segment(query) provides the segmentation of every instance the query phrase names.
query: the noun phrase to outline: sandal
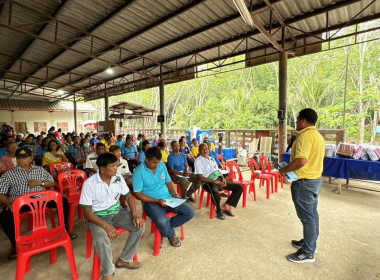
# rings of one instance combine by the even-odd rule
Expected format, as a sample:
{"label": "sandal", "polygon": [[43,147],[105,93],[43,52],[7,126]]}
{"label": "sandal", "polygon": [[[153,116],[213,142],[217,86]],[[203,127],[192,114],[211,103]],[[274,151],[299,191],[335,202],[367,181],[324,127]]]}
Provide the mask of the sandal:
{"label": "sandal", "polygon": [[10,254],[9,252],[8,258],[9,260],[13,260],[17,259],[17,251],[15,249],[11,249]]}
{"label": "sandal", "polygon": [[70,233],[68,233],[70,237],[71,240],[73,240],[77,238],[78,236],[76,233],[72,232]]}
{"label": "sandal", "polygon": [[225,217],[223,213],[217,213],[217,218],[221,220],[225,220]]}
{"label": "sandal", "polygon": [[226,215],[231,217],[235,217],[235,215],[229,210],[223,210],[222,213],[226,214]]}
{"label": "sandal", "polygon": [[174,247],[180,247],[181,245],[181,241],[177,238],[179,237],[175,236],[172,238],[168,238],[170,245]]}

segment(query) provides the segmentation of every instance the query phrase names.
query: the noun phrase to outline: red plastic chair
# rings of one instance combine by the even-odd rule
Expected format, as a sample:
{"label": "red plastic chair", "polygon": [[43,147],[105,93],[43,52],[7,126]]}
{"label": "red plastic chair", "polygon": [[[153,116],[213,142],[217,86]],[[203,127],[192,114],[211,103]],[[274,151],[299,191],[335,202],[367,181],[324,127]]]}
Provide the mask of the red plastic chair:
{"label": "red plastic chair", "polygon": [[[177,192],[180,198],[182,197],[182,189],[180,184],[179,183],[175,183],[173,181],[173,185],[174,184],[177,186]],[[194,194],[194,200],[197,201],[197,195],[195,191]],[[191,182],[190,185],[192,184]]]}
{"label": "red plastic chair", "polygon": [[[211,195],[208,191],[207,193],[207,197],[206,206],[209,207],[210,207],[210,219],[214,219],[215,217],[215,211],[216,207],[214,203],[211,198]],[[199,209],[201,210],[202,209],[204,193],[206,192],[202,184],[202,189],[200,193]],[[226,192],[229,196],[230,192],[231,191],[222,191],[219,193]],[[230,205],[229,208],[230,212],[232,209],[232,208]]]}
{"label": "red plastic chair", "polygon": [[223,170],[227,170],[226,164],[226,160],[225,159],[222,155],[218,154],[217,153],[217,158],[218,158],[221,164]]}
{"label": "red plastic chair", "polygon": [[[160,232],[155,225],[152,219],[151,221],[151,233],[155,233],[154,249],[153,254],[155,256],[159,256],[160,252],[161,244],[161,234]],[[185,240],[183,224],[181,227],[180,225],[181,235],[181,240]],[[173,212],[167,212],[166,214],[168,218],[174,217],[177,214]],[[142,220],[143,218],[146,222],[147,215],[145,211],[143,211]]]}
{"label": "red plastic chair", "polygon": [[[96,250],[94,250],[93,266],[92,275],[92,280],[98,280],[99,278],[100,273],[100,269],[101,263],[100,265],[100,260],[96,252]],[[93,239],[92,236],[91,231],[86,229],[87,234],[86,249],[86,257],[88,260],[91,256],[92,248],[92,243]],[[120,236],[120,234],[127,231],[126,229],[120,228],[115,228],[117,232]],[[134,261],[138,261],[138,258],[137,253],[136,253],[133,258]]]}
{"label": "red plastic chair", "polygon": [[70,170],[74,170],[74,167],[72,163],[68,162],[55,162],[57,163],[50,164],[49,168],[51,176],[52,176],[55,182],[54,189],[55,190],[60,192],[58,181],[58,176],[60,172]]}
{"label": "red plastic chair", "polygon": [[[256,194],[254,185],[254,181],[251,179],[252,180],[243,179],[240,169],[236,161],[228,161],[226,164],[229,169],[229,171],[230,181],[234,183],[241,184],[243,187],[243,207],[246,207],[247,195],[248,190],[253,190],[254,194],[254,201],[256,201]],[[238,174],[238,178],[236,177],[236,173]],[[253,185],[253,187],[250,186]]]}
{"label": "red plastic chair", "polygon": [[66,197],[70,206],[69,215],[69,232],[73,232],[75,211],[78,207],[78,219],[83,218],[83,210],[79,206],[80,195],[82,187],[84,182],[87,178],[86,173],[82,170],[71,170],[67,171],[63,171],[58,174],[58,181],[59,189],[62,195],[65,194]]}
{"label": "red plastic chair", "polygon": [[[266,195],[268,200],[270,197],[270,187],[271,185],[271,190],[273,194],[273,183],[272,178],[274,177],[270,174],[261,174],[260,172],[260,176],[258,177],[256,176],[255,171],[261,172],[258,165],[256,161],[252,158],[248,158],[250,159],[248,160],[251,171],[251,180],[255,182],[255,179],[259,179],[260,181],[260,185],[259,183],[260,188],[266,181]],[[255,196],[255,184],[254,182],[251,186],[253,187],[254,194]]]}
{"label": "red plastic chair", "polygon": [[[270,165],[267,159],[264,155],[260,155],[259,157],[260,163],[262,167],[262,174],[269,174],[274,176],[275,178],[275,192],[279,191],[278,190],[278,180],[280,177],[281,183],[281,187],[284,188],[283,183],[283,176],[276,170],[272,170]],[[265,165],[268,168],[266,169],[265,170]]]}
{"label": "red plastic chair", "polygon": [[[30,271],[31,265],[31,257],[36,254],[47,251],[50,251],[50,262],[53,264],[57,262],[57,247],[63,246],[65,248],[70,266],[73,280],[79,279],[77,272],[71,240],[64,227],[62,198],[61,194],[55,191],[42,191],[40,192],[35,192],[20,196],[15,200],[13,204],[15,227],[16,247],[18,255],[17,263],[16,280],[24,279],[24,274]],[[22,206],[27,206],[32,209],[31,213],[33,218],[33,229],[31,235],[21,236],[20,221],[20,210]],[[47,227],[46,213],[48,201],[55,201],[57,205],[59,224],[59,226],[51,229]]]}

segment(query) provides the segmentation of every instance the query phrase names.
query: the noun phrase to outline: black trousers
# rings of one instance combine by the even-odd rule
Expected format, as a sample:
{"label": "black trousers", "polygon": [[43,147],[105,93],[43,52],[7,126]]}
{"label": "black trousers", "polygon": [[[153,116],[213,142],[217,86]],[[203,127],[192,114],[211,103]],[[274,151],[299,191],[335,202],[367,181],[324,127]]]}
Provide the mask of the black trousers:
{"label": "black trousers", "polygon": [[[11,243],[14,248],[16,248],[15,233],[15,229],[13,212],[9,210],[8,209],[7,211],[5,206],[0,214],[0,225],[4,232],[7,236]],[[68,201],[66,197],[63,197],[62,196],[65,227],[68,232],[69,205]],[[56,202],[52,201],[47,202],[47,207],[52,208],[57,208]],[[24,206],[20,209],[20,213],[26,212],[30,210],[29,206]]]}
{"label": "black trousers", "polygon": [[[239,184],[231,183],[232,182],[227,182],[227,186],[222,189],[231,191],[231,193],[225,203],[229,205],[236,208],[240,198],[243,191],[243,187]],[[204,184],[203,187],[205,190],[211,194],[211,198],[216,207],[216,211],[217,213],[221,213],[220,200],[221,200],[220,193],[219,194],[220,189],[217,185],[212,183],[213,184]]]}

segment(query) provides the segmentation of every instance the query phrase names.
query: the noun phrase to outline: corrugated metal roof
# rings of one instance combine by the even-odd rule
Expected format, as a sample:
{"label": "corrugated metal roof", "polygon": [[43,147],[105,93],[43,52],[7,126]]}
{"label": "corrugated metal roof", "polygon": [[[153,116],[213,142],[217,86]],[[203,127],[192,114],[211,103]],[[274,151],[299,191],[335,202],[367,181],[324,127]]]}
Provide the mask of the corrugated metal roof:
{"label": "corrugated metal roof", "polygon": [[[74,106],[73,102],[56,101],[54,102],[43,101],[29,100],[5,99],[0,99],[0,110],[4,110],[27,111],[74,111]],[[89,103],[77,102],[77,112],[94,112],[97,110]]]}
{"label": "corrugated metal roof", "polygon": [[[0,93],[7,94],[9,98],[20,97],[33,94],[33,98],[60,99],[59,88],[68,93],[62,97],[74,94],[84,94],[88,98],[101,97],[104,92],[105,80],[112,95],[157,85],[161,65],[166,83],[195,78],[194,67],[202,63],[212,62],[239,54],[255,54],[257,50],[268,48],[268,41],[260,32],[245,25],[232,0],[115,0],[111,1],[93,0],[63,0],[57,1],[41,0],[29,1],[13,0],[0,3],[0,42],[7,42],[0,44]],[[322,32],[335,30],[345,26],[380,18],[380,1],[366,0],[269,0],[273,8],[280,16],[299,42]],[[273,38],[278,41],[282,41],[281,26],[271,14],[271,9],[262,0],[245,0],[246,5],[250,8],[253,16],[268,30],[272,27]],[[104,70],[113,65],[114,74],[110,77]],[[284,40],[290,40],[290,33],[285,33]]]}

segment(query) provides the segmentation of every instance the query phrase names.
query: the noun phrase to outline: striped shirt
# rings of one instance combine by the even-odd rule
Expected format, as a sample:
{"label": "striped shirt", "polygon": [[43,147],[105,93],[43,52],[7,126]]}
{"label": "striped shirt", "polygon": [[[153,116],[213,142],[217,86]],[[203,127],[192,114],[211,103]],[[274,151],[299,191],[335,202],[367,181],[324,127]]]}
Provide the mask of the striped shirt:
{"label": "striped shirt", "polygon": [[14,201],[17,197],[31,192],[42,191],[46,190],[44,186],[30,187],[28,184],[29,180],[36,180],[44,182],[54,182],[54,181],[50,174],[43,168],[35,165],[31,165],[28,173],[22,167],[18,166],[4,173],[0,180],[0,194],[9,194],[12,201]]}

